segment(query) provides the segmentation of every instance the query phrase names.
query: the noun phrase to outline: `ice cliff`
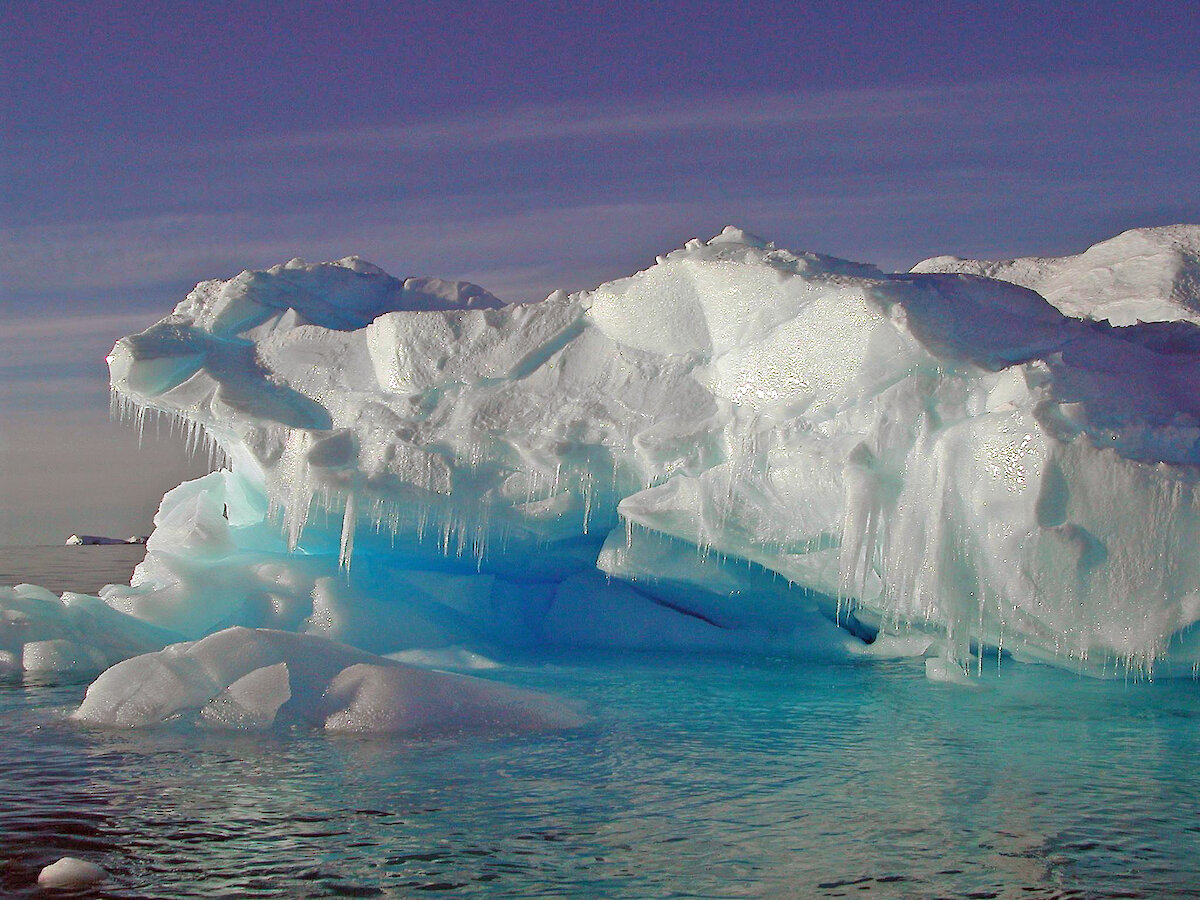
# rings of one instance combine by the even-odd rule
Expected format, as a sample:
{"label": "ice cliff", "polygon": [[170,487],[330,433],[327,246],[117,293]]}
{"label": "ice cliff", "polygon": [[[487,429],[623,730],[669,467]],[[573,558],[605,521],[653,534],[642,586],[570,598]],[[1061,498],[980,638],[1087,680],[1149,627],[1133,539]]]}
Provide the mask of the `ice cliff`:
{"label": "ice cliff", "polygon": [[[116,408],[141,427],[154,418],[207,445],[221,469],[166,494],[133,584],[101,593],[112,616],[179,640],[196,641],[232,626],[308,633],[377,653],[444,647],[484,650],[570,646],[763,650],[810,655],[927,653],[931,676],[955,680],[1002,653],[1095,674],[1195,674],[1200,646],[1192,625],[1200,616],[1200,329],[1186,320],[1114,327],[1151,306],[1164,318],[1196,317],[1195,226],[1130,232],[1073,258],[986,264],[940,258],[902,275],[811,253],[790,253],[735,229],[668,254],[641,273],[575,294],[556,293],[540,303],[506,304],[476,286],[430,279],[399,280],[356,258],[315,265],[300,261],[199,285],[165,320],[116,344],[109,359]],[[49,619],[80,616],[27,589],[10,597]],[[100,655],[109,660],[138,650],[111,637]],[[200,699],[206,703],[231,686],[222,680]]]}

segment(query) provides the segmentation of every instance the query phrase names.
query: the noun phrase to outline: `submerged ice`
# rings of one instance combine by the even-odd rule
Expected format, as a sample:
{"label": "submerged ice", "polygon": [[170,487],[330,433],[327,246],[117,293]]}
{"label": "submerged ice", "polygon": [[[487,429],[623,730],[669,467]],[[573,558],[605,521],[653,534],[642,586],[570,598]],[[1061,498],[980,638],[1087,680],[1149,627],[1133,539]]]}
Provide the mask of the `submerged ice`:
{"label": "submerged ice", "polygon": [[[158,325],[117,342],[109,359],[115,406],[125,417],[167,419],[194,443],[206,442],[220,469],[164,496],[145,559],[128,586],[108,586],[101,595],[112,614],[191,642],[235,626],[310,634],[380,654],[463,646],[478,651],[565,646],[750,650],[829,656],[926,653],[936,678],[957,681],[1000,653],[1095,673],[1193,673],[1200,651],[1191,627],[1200,616],[1200,442],[1200,330],[1186,320],[1115,327],[1114,303],[1159,298],[1157,318],[1189,319],[1200,304],[1193,271],[1198,228],[1132,231],[1074,259],[1007,262],[990,270],[941,257],[900,275],[816,254],[788,252],[731,227],[708,242],[692,241],[634,276],[531,304],[506,304],[472,284],[395,278],[356,258],[315,265],[299,261],[200,285]],[[250,687],[274,697],[271,669]]]}

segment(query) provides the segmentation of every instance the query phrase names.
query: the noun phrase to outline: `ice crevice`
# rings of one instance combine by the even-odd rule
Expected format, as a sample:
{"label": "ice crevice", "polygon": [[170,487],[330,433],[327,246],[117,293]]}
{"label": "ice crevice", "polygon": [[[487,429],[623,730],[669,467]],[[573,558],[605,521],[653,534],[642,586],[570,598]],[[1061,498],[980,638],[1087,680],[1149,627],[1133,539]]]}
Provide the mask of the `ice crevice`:
{"label": "ice crevice", "polygon": [[[111,611],[193,642],[230,627],[309,633],[379,654],[463,646],[481,652],[561,646],[763,651],[838,658],[867,653],[926,655],[931,679],[977,678],[1002,655],[1102,675],[1194,675],[1200,656],[1194,623],[1200,618],[1200,339],[1189,272],[1200,228],[1145,229],[1092,256],[1117,266],[1122,245],[1142,255],[1117,281],[1095,277],[1091,261],[1045,260],[989,268],[939,257],[902,276],[812,253],[792,253],[733,228],[660,257],[648,270],[573,295],[558,291],[540,303],[506,304],[474,285],[392,277],[358,259],[287,265],[200,285],[163,321],[117,343],[110,358],[115,411],[140,427],[155,417],[210,451],[218,470],[167,493],[133,583],[107,587],[101,597]],[[1178,320],[1123,325],[1123,311],[1153,308]],[[1178,278],[1145,263],[1145,246]],[[1054,283],[1056,306],[1032,288]]]}

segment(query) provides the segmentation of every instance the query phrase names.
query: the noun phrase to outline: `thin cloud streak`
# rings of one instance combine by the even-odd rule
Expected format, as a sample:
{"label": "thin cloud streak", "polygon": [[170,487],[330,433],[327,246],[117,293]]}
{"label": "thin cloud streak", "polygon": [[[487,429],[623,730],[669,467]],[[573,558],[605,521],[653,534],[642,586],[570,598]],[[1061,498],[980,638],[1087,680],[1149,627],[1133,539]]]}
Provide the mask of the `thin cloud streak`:
{"label": "thin cloud streak", "polygon": [[[1144,104],[1148,96],[1162,96],[1161,85],[1177,81],[1159,77],[1152,87],[1144,80],[1115,75],[1101,81],[1094,77],[986,81],[940,87],[905,87],[740,95],[660,100],[627,104],[565,103],[553,106],[521,107],[396,126],[341,129],[218,141],[205,146],[206,151],[277,154],[281,151],[384,150],[430,151],[444,149],[589,139],[635,139],[689,131],[736,131],[855,121],[886,122],[890,120],[955,117],[987,107],[993,125],[1028,116],[1030,104],[1104,92],[1125,107]],[[1138,93],[1138,101],[1121,97],[1121,91]]]}
{"label": "thin cloud streak", "polygon": [[5,347],[5,357],[11,361],[15,357],[19,360],[26,358],[44,357],[48,346],[53,347],[60,342],[102,333],[114,333],[120,336],[146,327],[145,313],[106,313],[63,319],[50,319],[35,317],[20,319],[7,319],[0,324],[0,341],[12,342],[11,346]]}
{"label": "thin cloud streak", "polygon": [[[512,272],[519,267],[530,273],[544,265],[556,240],[566,233],[598,237],[599,230],[622,230],[622,223],[669,218],[672,204],[640,203],[600,203],[483,217],[460,216],[436,204],[384,204],[377,207],[345,210],[340,220],[350,225],[343,231],[319,213],[282,216],[235,213],[139,218],[117,223],[80,223],[11,230],[1,251],[10,291],[78,291],[92,294],[120,292],[123,307],[144,303],[136,293],[171,281],[192,283],[200,277],[230,277],[245,268],[262,268],[302,255],[316,262],[361,254],[399,276],[436,274],[440,277],[463,277],[466,271],[485,277],[493,269],[504,272],[515,289],[541,291],[537,282],[513,283]],[[528,260],[529,265],[514,266],[514,258]],[[439,260],[444,265],[435,272],[428,268]],[[142,318],[134,314],[126,319],[134,325]],[[183,300],[185,288],[170,303]],[[88,319],[103,321],[106,315]]]}
{"label": "thin cloud streak", "polygon": [[[813,180],[797,184],[751,182],[728,192],[729,196],[541,206],[499,214],[478,210],[471,202],[359,201],[335,211],[195,213],[8,229],[0,237],[0,260],[9,294],[95,296],[104,307],[143,308],[148,313],[91,316],[95,329],[124,334],[150,325],[202,278],[231,277],[243,269],[268,267],[299,255],[317,262],[360,254],[398,276],[427,275],[473,280],[509,299],[539,299],[555,288],[578,289],[624,274],[693,237],[706,238],[728,223],[752,228],[797,250],[808,249],[854,257],[875,253],[868,261],[895,267],[938,252],[980,253],[980,241],[961,234],[954,244],[919,245],[919,233],[907,237],[888,226],[909,216],[931,219],[930,210],[965,212],[1026,207],[1025,198],[1036,191],[1043,205],[1103,207],[1112,197],[1096,191],[1096,172],[1049,180],[1030,170],[989,171],[980,166],[959,166],[929,173],[929,182]],[[994,239],[982,246],[1015,252],[1023,249]],[[29,312],[13,308],[8,318]]]}

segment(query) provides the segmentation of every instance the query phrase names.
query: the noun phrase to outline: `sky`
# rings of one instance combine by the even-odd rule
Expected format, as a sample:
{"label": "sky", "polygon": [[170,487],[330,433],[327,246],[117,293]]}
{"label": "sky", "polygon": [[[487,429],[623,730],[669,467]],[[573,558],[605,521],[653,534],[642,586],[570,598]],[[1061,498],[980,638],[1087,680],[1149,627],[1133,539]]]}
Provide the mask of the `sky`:
{"label": "sky", "polygon": [[358,254],[398,276],[429,275],[475,281],[505,299],[537,299],[557,288],[583,289],[651,265],[657,255],[734,223],[792,250],[815,250],[900,271],[933,254],[996,258],[1074,253],[1128,228],[1200,220],[1200,4],[1183,2],[591,3],[26,2],[0,6],[0,545],[60,543],[71,533],[144,534],[163,491],[206,469],[169,436],[142,435],[109,420],[105,356],[115,340],[165,316],[196,282],[303,257],[313,262]]}

